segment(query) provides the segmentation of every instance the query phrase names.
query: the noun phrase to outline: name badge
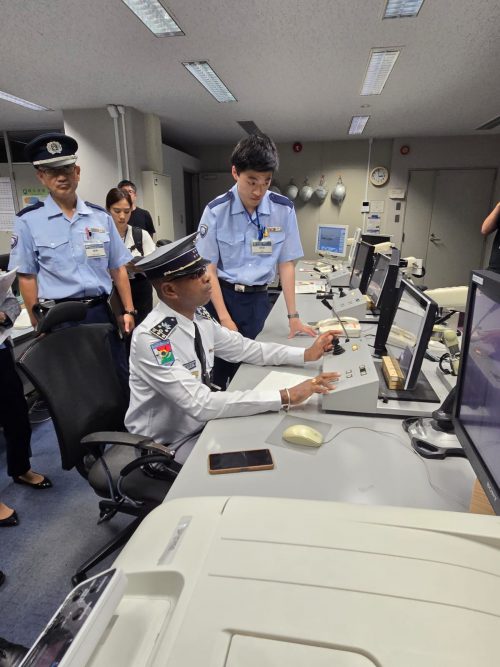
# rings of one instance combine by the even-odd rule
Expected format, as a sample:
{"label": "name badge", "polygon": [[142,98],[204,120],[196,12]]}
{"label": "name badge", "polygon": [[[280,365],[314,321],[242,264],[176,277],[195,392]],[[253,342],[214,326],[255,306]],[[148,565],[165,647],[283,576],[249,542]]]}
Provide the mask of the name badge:
{"label": "name badge", "polygon": [[272,240],[263,240],[261,241],[257,240],[253,240],[251,246],[252,254],[272,254]]}
{"label": "name badge", "polygon": [[85,253],[88,258],[95,258],[106,257],[106,255],[103,243],[93,242],[95,243],[85,243]]}
{"label": "name badge", "polygon": [[278,226],[274,227],[269,227],[267,228],[269,232],[280,232],[282,231],[282,227],[281,226]]}

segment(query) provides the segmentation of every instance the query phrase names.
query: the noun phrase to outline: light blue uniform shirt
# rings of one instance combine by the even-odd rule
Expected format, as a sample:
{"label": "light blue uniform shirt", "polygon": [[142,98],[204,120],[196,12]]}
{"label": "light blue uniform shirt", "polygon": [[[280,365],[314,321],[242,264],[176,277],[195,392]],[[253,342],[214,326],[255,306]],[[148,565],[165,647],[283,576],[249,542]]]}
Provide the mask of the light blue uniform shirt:
{"label": "light blue uniform shirt", "polygon": [[[99,296],[111,293],[112,285],[109,269],[118,268],[131,260],[132,256],[123,243],[112,219],[104,209],[77,198],[76,210],[70,222],[49,194],[46,200],[22,210],[16,217],[11,246],[9,269],[17,267],[18,273],[36,275],[38,284],[38,297],[43,299],[82,298]],[[88,257],[87,250],[101,253],[104,248],[104,256]]]}
{"label": "light blue uniform shirt", "polygon": [[262,240],[272,241],[272,254],[252,254],[252,241],[259,239],[256,212],[252,214],[252,223],[241,201],[235,184],[227,193],[209,203],[203,213],[198,230],[199,234],[196,244],[199,254],[217,266],[218,277],[231,283],[238,283],[248,285],[263,285],[272,282],[275,276],[277,264],[298,259],[304,255],[300,239],[295,211],[292,202],[284,196],[268,191],[258,207],[258,217],[261,227],[266,227],[270,234]]}

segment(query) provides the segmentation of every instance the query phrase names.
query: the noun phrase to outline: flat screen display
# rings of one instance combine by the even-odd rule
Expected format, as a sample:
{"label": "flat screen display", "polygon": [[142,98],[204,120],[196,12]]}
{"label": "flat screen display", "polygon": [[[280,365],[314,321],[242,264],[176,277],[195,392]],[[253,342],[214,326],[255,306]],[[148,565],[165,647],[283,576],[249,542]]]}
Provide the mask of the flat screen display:
{"label": "flat screen display", "polygon": [[391,355],[397,359],[405,379],[404,389],[413,389],[417,381],[423,359],[431,334],[437,309],[437,305],[428,297],[421,292],[413,285],[403,279],[400,298],[389,333],[387,341],[387,346]]}
{"label": "flat screen display", "polygon": [[340,225],[319,225],[317,231],[316,252],[326,254],[337,257],[345,257],[346,253],[347,245],[348,226]]}
{"label": "flat screen display", "polygon": [[375,307],[378,307],[387,275],[389,265],[391,260],[390,256],[382,254],[378,254],[375,259],[374,268],[367,287],[366,293],[372,301]]}
{"label": "flat screen display", "polygon": [[[468,321],[462,347],[461,362],[461,371],[458,394],[457,413],[462,429],[497,486],[497,492],[500,485],[500,299],[500,291],[488,294],[482,285],[477,285],[469,298]],[[492,492],[482,480],[484,489]]]}
{"label": "flat screen display", "polygon": [[369,278],[372,270],[373,262],[374,246],[365,242],[361,242],[358,244],[353,266],[350,281],[350,287],[353,289],[358,289],[363,293],[365,293],[367,288]]}

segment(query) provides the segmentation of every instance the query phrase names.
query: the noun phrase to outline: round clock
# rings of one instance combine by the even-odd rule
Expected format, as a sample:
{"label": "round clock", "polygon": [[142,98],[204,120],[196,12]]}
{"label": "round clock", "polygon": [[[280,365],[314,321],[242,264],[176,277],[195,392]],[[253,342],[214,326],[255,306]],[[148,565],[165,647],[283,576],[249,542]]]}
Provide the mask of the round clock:
{"label": "round clock", "polygon": [[372,169],[370,173],[370,182],[375,186],[379,187],[385,185],[389,179],[389,172],[387,168],[379,166]]}

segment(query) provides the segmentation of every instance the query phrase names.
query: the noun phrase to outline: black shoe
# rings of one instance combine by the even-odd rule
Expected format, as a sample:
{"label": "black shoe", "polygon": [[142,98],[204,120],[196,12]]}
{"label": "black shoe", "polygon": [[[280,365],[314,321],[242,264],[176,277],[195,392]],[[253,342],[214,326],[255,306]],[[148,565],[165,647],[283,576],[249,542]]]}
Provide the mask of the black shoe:
{"label": "black shoe", "polygon": [[14,510],[12,514],[8,517],[0,520],[0,527],[10,527],[15,526],[19,524],[19,519],[17,514],[15,510]]}
{"label": "black shoe", "polygon": [[37,490],[50,488],[53,486],[52,483],[48,477],[44,476],[41,482],[35,483],[31,483],[24,480],[19,477],[14,477],[13,479],[14,483],[19,484],[26,485],[32,488]]}
{"label": "black shoe", "polygon": [[10,642],[0,637],[0,667],[15,667],[20,664],[25,655],[28,653],[29,649],[22,645]]}

